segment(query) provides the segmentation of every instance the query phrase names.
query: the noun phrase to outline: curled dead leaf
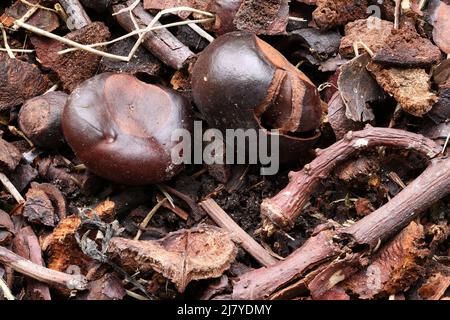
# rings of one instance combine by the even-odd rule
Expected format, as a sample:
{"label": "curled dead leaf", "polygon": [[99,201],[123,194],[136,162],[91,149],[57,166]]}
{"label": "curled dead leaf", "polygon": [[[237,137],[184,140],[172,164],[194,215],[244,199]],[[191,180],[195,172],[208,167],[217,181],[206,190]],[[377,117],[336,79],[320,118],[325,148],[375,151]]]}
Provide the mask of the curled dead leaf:
{"label": "curled dead leaf", "polygon": [[224,271],[229,268],[237,253],[237,249],[227,232],[217,227],[206,225],[201,225],[191,229],[185,229],[171,233],[160,240],[143,241],[120,238],[112,238],[109,247],[109,252],[114,260],[127,270],[134,272],[138,270],[144,273],[154,270],[162,274],[176,285],[179,291],[183,292],[190,281],[220,277]]}

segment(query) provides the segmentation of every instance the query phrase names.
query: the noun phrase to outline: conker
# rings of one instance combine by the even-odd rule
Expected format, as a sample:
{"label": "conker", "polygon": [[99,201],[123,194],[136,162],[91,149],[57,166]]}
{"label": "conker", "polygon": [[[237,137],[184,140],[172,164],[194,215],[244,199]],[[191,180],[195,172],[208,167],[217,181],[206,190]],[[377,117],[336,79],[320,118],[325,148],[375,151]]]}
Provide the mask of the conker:
{"label": "conker", "polygon": [[294,66],[277,50],[253,34],[245,32],[232,32],[219,37],[206,48],[200,55],[193,68],[192,79],[192,86],[194,101],[207,122],[212,127],[224,131],[228,129],[277,129],[280,136],[280,161],[285,162],[292,162],[299,158],[298,153],[312,146],[318,137],[317,130],[320,126],[322,113],[322,103],[317,89],[308,77]]}
{"label": "conker", "polygon": [[192,109],[189,103],[174,91],[164,87],[145,83],[130,75],[111,73],[103,73],[84,82],[73,91],[64,109],[62,121],[63,131],[67,141],[81,161],[95,174],[118,183],[133,185],[151,184],[169,180],[182,170],[183,166],[173,164],[171,158],[171,150],[178,142],[171,139],[172,132],[177,129],[183,129],[192,130]]}
{"label": "conker", "polygon": [[21,107],[18,118],[19,127],[30,140],[37,146],[45,148],[57,148],[63,144],[64,140],[61,128],[61,119],[64,107],[69,96],[63,92],[50,92],[48,93],[31,99],[25,102],[23,106]]}

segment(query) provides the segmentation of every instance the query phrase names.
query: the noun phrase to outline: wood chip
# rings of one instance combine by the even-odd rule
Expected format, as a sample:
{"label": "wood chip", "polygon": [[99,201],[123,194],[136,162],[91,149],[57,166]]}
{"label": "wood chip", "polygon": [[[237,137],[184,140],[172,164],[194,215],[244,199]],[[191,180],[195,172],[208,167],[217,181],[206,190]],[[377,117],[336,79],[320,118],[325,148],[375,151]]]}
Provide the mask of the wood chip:
{"label": "wood chip", "polygon": [[430,77],[424,69],[412,69],[386,68],[374,63],[370,63],[367,68],[376,79],[379,84],[385,91],[393,96],[405,111],[413,115],[420,117],[430,111],[433,105],[437,100],[437,96],[430,91],[431,87],[430,81]]}

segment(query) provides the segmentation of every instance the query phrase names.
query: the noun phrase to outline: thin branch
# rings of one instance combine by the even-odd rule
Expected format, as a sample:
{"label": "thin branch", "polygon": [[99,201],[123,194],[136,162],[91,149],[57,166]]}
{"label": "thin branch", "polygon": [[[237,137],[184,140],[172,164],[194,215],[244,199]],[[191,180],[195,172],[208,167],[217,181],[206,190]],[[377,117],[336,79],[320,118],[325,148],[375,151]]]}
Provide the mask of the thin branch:
{"label": "thin branch", "polygon": [[[109,41],[87,45],[85,46],[92,48],[110,45],[115,43],[126,39],[142,33],[146,33],[145,28],[141,28]],[[210,22],[215,20],[212,18],[204,18],[206,19],[190,20],[176,22],[163,25],[155,26],[150,29],[150,31],[154,31],[171,27],[179,26],[184,25],[189,25],[199,23],[205,23]],[[78,48],[68,48],[70,49],[65,49],[58,52],[58,54],[64,54],[78,50]]]}
{"label": "thin branch", "polygon": [[0,247],[0,263],[10,267],[16,271],[29,277],[52,286],[68,288],[75,290],[85,290],[88,284],[86,278],[82,275],[72,275],[49,269],[23,258],[4,247]]}
{"label": "thin branch", "polygon": [[3,293],[4,297],[8,300],[12,301],[16,299],[15,298],[13,294],[11,292],[8,286],[4,281],[2,277],[0,275],[0,289]]}
{"label": "thin branch", "polygon": [[208,214],[214,221],[217,225],[227,230],[231,235],[233,239],[237,238],[239,245],[264,266],[269,266],[275,264],[278,260],[276,259],[249,235],[212,199],[208,199],[203,201],[199,204]]}
{"label": "thin branch", "polygon": [[395,4],[394,21],[394,29],[398,29],[399,27],[401,11],[401,4],[402,0],[395,0]]}
{"label": "thin branch", "polygon": [[264,199],[260,209],[265,220],[265,228],[269,233],[274,230],[272,223],[279,227],[288,229],[293,227],[295,221],[310,198],[315,189],[322,179],[326,178],[338,164],[361,150],[379,146],[385,146],[417,151],[429,159],[433,158],[440,154],[442,148],[435,142],[421,135],[396,129],[367,127],[364,131],[349,132],[346,137],[324,150],[317,150],[318,156],[309,164],[305,165],[303,170],[289,173],[290,180],[289,185],[274,197],[269,199]]}
{"label": "thin branch", "polygon": [[2,31],[2,36],[4,41],[4,45],[7,53],[10,59],[15,59],[15,56],[8,43],[7,36],[6,32],[3,26],[0,23],[1,33]]}
{"label": "thin branch", "polygon": [[134,240],[139,240],[142,234],[142,230],[144,230],[147,226],[150,221],[154,215],[163,205],[167,200],[167,198],[163,198],[162,200],[158,201],[158,202],[147,215],[144,219],[139,226],[139,229],[135,237],[134,236]]}
{"label": "thin branch", "polygon": [[17,203],[21,204],[25,202],[25,200],[16,188],[11,182],[6,175],[0,172],[0,180],[3,185],[7,190],[13,197],[16,201]]}

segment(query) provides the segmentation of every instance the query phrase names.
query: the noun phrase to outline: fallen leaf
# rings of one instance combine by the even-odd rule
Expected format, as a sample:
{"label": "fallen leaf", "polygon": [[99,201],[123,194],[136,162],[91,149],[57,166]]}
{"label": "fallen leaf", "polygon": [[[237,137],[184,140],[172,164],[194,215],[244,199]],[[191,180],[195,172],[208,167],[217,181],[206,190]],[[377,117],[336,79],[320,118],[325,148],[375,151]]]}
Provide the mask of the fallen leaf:
{"label": "fallen leaf", "polygon": [[236,255],[237,249],[227,232],[217,227],[202,225],[192,229],[176,231],[159,240],[141,241],[122,238],[112,238],[109,247],[109,252],[118,264],[133,272],[137,270],[146,273],[152,270],[159,272],[174,283],[180,292],[184,291],[190,281],[220,277],[230,266]]}
{"label": "fallen leaf", "polygon": [[374,120],[375,117],[373,112],[368,105],[369,102],[382,101],[385,97],[384,92],[373,78],[368,72],[366,68],[370,60],[369,54],[362,54],[341,66],[341,72],[338,79],[338,85],[340,93],[346,107],[346,116],[350,119],[356,122],[364,122]]}

